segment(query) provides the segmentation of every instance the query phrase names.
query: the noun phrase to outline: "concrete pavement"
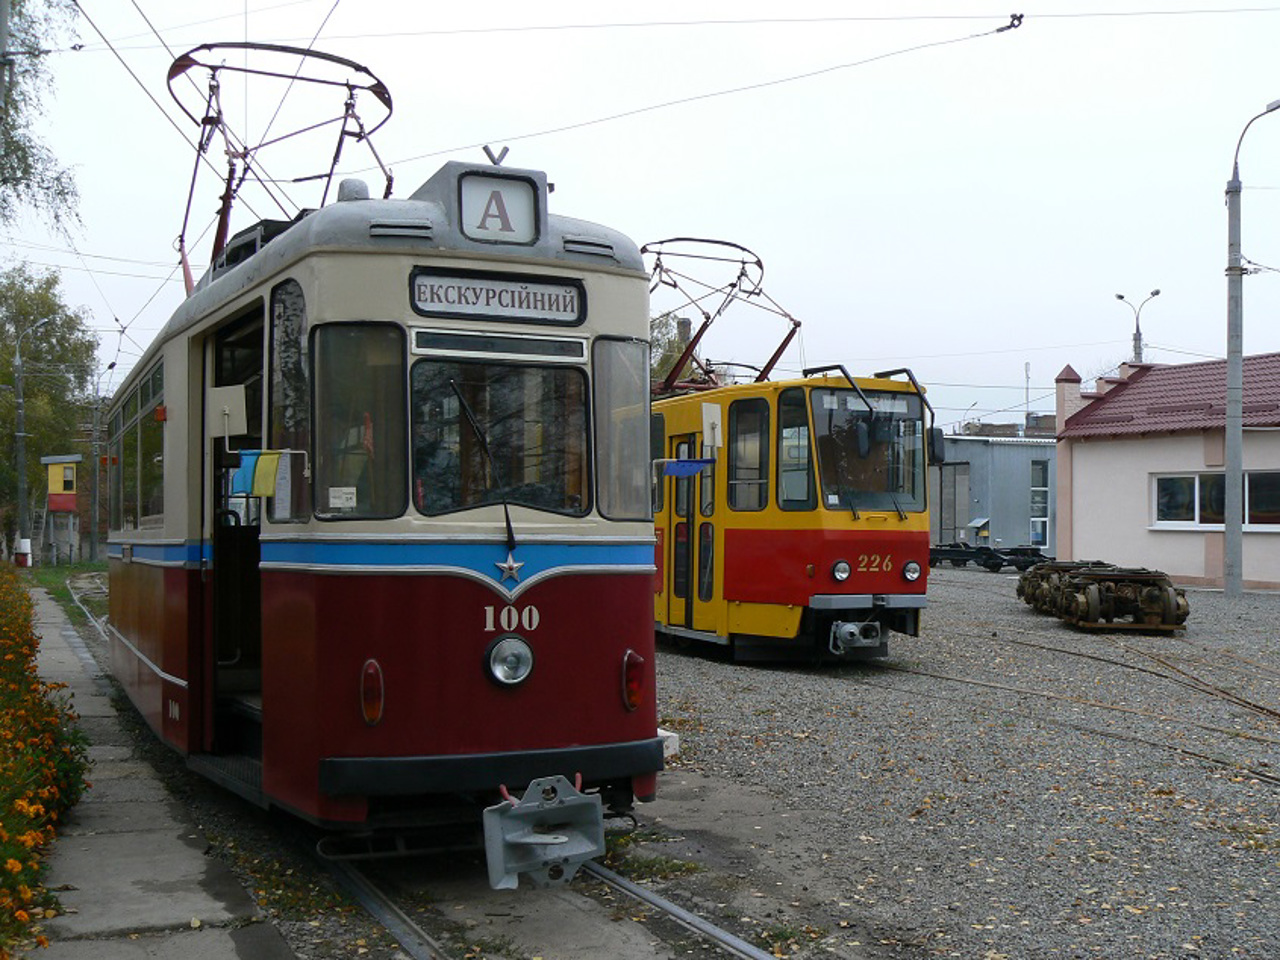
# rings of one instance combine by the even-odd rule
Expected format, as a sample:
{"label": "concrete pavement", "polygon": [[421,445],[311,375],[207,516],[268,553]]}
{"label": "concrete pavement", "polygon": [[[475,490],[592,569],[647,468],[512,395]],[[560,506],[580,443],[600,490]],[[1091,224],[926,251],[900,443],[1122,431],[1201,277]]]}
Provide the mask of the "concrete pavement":
{"label": "concrete pavement", "polygon": [[200,960],[293,960],[294,955],[275,926],[265,920],[232,872],[218,860],[205,856],[206,839],[145,761],[139,758],[111,703],[112,688],[59,605],[28,580],[35,608],[35,628],[40,640],[37,663],[42,679],[66,683],[90,746],[92,786],[68,816],[49,855],[45,884],[57,893],[64,912],[43,925],[51,947],[32,951],[33,960],[141,960],[148,958]]}

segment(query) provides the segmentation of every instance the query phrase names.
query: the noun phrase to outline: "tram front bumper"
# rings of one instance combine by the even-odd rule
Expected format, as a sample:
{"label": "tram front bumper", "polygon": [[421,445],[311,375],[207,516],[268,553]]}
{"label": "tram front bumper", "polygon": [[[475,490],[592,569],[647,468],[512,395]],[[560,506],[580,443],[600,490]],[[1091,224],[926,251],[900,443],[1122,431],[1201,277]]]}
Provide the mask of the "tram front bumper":
{"label": "tram front bumper", "polygon": [[515,788],[555,773],[571,778],[580,773],[587,784],[615,781],[655,773],[663,769],[663,739],[657,737],[638,741],[553,749],[456,755],[376,757],[332,757],[319,760],[319,791],[330,796],[402,796],[469,793],[495,790],[502,784]]}
{"label": "tram front bumper", "polygon": [[858,594],[854,595],[815,595],[810,598],[809,607],[829,621],[830,627],[827,639],[828,648],[833,655],[840,656],[862,649],[879,648],[885,641],[884,634],[890,630],[912,635],[918,634],[919,611],[927,605],[927,599],[923,594],[901,595]]}

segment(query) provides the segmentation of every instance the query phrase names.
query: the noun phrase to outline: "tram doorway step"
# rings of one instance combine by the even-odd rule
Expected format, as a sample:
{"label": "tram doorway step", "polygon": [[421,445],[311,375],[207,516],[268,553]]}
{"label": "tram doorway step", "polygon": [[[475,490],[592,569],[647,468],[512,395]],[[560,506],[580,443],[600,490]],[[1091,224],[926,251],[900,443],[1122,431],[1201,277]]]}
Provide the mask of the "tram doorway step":
{"label": "tram doorway step", "polygon": [[239,694],[234,696],[222,698],[218,701],[215,718],[215,735],[216,751],[218,755],[240,755],[260,762],[262,754],[262,718],[261,695]]}
{"label": "tram doorway step", "polygon": [[268,805],[262,788],[262,765],[260,759],[242,755],[226,754],[222,755],[204,754],[193,754],[188,757],[187,766],[195,772],[265,809]]}

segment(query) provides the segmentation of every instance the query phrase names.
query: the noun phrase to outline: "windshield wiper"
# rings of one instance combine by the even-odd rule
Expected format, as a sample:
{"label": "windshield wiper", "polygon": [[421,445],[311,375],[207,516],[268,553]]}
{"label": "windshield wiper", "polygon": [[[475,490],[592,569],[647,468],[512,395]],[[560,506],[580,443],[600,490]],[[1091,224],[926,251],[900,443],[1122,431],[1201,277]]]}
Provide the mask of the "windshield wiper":
{"label": "windshield wiper", "polygon": [[[449,384],[459,402],[466,419],[480,443],[483,452],[489,464],[493,480],[497,485],[504,511],[508,552],[512,553],[516,546],[505,487],[495,461],[491,453],[486,434],[479,424],[456,382],[451,377]],[[486,480],[486,489],[492,490],[493,486]]]}
{"label": "windshield wiper", "polygon": [[907,514],[900,505],[896,495],[892,492],[890,492],[890,496],[898,515],[900,521],[905,521],[907,518]]}

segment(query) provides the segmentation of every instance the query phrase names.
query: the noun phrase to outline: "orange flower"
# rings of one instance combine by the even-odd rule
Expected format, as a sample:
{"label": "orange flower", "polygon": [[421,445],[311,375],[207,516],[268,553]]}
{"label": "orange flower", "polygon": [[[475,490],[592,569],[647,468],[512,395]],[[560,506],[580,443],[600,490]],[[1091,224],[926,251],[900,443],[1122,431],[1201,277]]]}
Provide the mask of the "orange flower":
{"label": "orange flower", "polygon": [[20,873],[23,868],[21,863],[13,858],[9,858],[5,864],[5,869],[14,874]]}

